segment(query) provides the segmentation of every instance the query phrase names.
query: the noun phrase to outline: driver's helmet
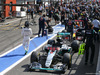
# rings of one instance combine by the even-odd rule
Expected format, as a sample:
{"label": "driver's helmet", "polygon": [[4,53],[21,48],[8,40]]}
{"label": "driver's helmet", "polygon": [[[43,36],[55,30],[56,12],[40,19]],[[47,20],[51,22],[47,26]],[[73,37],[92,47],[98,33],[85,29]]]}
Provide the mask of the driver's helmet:
{"label": "driver's helmet", "polygon": [[59,42],[63,42],[62,38],[61,37],[57,37],[56,41]]}
{"label": "driver's helmet", "polygon": [[66,33],[66,30],[61,31],[64,33]]}
{"label": "driver's helmet", "polygon": [[25,27],[29,27],[29,21],[26,21],[25,23]]}

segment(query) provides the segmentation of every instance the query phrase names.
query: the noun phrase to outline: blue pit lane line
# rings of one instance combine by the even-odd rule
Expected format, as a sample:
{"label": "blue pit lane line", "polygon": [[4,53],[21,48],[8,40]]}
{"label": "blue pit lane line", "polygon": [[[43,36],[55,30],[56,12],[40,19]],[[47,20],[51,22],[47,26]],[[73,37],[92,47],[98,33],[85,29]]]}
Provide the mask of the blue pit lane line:
{"label": "blue pit lane line", "polygon": [[[25,51],[22,45],[12,51],[1,57],[0,58],[0,72],[4,71],[6,69],[18,61],[24,57],[25,57],[24,52],[25,54]],[[53,27],[53,30],[54,28],[53,34],[49,34],[48,37],[48,39],[46,39],[46,36],[42,37],[36,37],[31,40],[30,43],[28,54],[35,50],[37,48],[48,40],[55,36],[56,34],[64,29],[64,25],[59,24]],[[34,43],[34,44],[33,45],[33,43]]]}

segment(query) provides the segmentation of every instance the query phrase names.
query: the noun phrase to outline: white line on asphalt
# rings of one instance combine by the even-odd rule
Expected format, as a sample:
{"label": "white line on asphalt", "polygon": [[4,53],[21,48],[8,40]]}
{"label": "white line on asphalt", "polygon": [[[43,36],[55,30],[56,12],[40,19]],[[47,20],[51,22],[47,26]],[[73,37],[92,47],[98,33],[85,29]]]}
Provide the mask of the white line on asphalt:
{"label": "white line on asphalt", "polygon": [[4,25],[14,22],[21,20],[21,18],[20,18],[16,20],[14,20],[9,22],[3,23],[0,25]]}
{"label": "white line on asphalt", "polygon": [[[15,63],[3,71],[2,71],[0,75],[3,75],[13,68],[21,62],[31,55],[32,52],[36,51],[48,42],[49,38],[48,40],[38,47],[28,54],[26,55]],[[49,39],[53,39],[57,34],[54,35],[54,36]],[[61,32],[64,28],[60,30]],[[17,46],[16,48],[18,48]],[[33,39],[34,39],[34,38],[33,37]]]}
{"label": "white line on asphalt", "polygon": [[[0,24],[0,25],[4,25],[12,23],[20,20],[23,19],[23,18],[20,18],[9,22],[3,23]],[[24,19],[25,19],[26,18],[24,18]]]}

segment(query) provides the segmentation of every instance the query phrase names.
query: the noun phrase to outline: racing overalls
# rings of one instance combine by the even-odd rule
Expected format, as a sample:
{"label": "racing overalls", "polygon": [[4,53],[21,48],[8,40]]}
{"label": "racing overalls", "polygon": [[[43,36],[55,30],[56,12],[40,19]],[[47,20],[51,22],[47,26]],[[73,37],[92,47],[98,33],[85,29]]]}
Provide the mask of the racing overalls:
{"label": "racing overalls", "polygon": [[30,28],[26,28],[26,27],[22,29],[22,33],[21,33],[23,37],[23,46],[26,51],[30,50],[29,49],[30,38],[32,34],[32,29]]}
{"label": "racing overalls", "polygon": [[95,31],[92,29],[88,29],[85,31],[85,35],[84,40],[86,39],[85,54],[86,52],[85,57],[85,61],[87,64],[90,52],[89,51],[89,46],[91,49],[90,62],[90,63],[94,63],[93,62],[95,52],[95,48],[94,41]]}

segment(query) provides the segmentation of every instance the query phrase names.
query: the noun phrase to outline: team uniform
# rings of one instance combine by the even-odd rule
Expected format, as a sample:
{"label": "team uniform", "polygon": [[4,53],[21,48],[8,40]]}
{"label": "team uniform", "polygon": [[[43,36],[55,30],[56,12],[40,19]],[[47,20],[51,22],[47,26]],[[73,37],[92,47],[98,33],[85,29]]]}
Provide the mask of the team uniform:
{"label": "team uniform", "polygon": [[45,18],[41,17],[39,19],[39,27],[38,36],[40,36],[40,33],[42,29],[42,38],[44,35],[45,23],[46,22]]}
{"label": "team uniform", "polygon": [[90,52],[89,53],[89,48],[90,46],[91,50],[90,62],[92,65],[93,61],[95,52],[95,48],[94,41],[95,31],[92,29],[87,29],[85,32],[85,37],[84,37],[86,40],[85,53],[86,53],[85,56],[85,63],[89,62],[88,61],[89,56]]}
{"label": "team uniform", "polygon": [[64,21],[65,17],[65,13],[64,8],[61,12],[61,23]]}

